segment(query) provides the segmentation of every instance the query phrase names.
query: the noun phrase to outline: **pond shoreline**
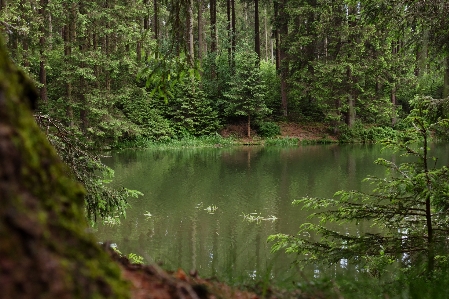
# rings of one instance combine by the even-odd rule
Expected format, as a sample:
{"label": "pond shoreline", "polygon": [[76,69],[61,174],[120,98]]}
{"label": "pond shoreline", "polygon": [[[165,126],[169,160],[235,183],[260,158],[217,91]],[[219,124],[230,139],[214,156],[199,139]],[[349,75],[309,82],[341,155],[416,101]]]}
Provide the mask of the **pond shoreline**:
{"label": "pond shoreline", "polygon": [[307,123],[301,124],[290,122],[279,122],[280,134],[274,137],[261,137],[255,131],[251,130],[251,137],[247,137],[246,124],[234,124],[225,126],[217,135],[194,137],[189,137],[181,139],[170,139],[157,141],[144,139],[122,142],[112,148],[114,149],[151,148],[155,147],[162,148],[174,148],[193,147],[191,148],[212,147],[245,146],[292,146],[316,144],[320,144],[339,143],[337,134],[330,134],[329,128],[320,123]]}

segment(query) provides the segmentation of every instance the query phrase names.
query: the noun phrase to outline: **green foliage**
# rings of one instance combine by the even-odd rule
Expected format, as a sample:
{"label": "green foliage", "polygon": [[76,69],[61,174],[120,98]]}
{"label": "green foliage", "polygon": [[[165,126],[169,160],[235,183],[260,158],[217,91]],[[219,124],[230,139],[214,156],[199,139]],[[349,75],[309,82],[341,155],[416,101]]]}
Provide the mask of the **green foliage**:
{"label": "green foliage", "polygon": [[146,80],[146,86],[151,92],[150,97],[163,99],[166,103],[171,99],[175,97],[178,86],[179,85],[183,84],[185,77],[195,77],[199,80],[199,74],[197,69],[193,68],[188,64],[187,59],[184,54],[177,56],[167,55],[164,57],[152,57],[148,62],[147,66],[143,69],[139,75],[140,78]]}
{"label": "green foliage", "polygon": [[228,90],[229,86],[228,82],[230,82],[233,75],[233,69],[229,62],[227,53],[220,52],[218,53],[210,53],[204,57],[202,65],[203,69],[202,81],[201,81],[204,91],[207,95],[207,96],[213,104],[214,110],[217,111],[219,119],[223,122],[227,121],[229,115],[226,114],[226,110],[228,106],[228,101],[223,94]]}
{"label": "green foliage", "polygon": [[265,101],[267,108],[273,111],[274,116],[278,115],[279,117],[282,113],[281,112],[279,100],[281,97],[280,90],[279,85],[280,87],[280,79],[276,72],[276,68],[275,64],[271,63],[272,62],[262,60],[260,63],[260,68],[261,80],[266,87],[265,97]]}
{"label": "green foliage", "polygon": [[[164,125],[164,130],[159,130],[165,138],[182,138],[192,136],[197,136],[208,135],[216,132],[219,126],[218,116],[211,103],[202,88],[198,70],[189,66],[185,56],[182,55],[176,58],[151,59],[148,66],[139,76],[146,79],[146,87],[151,91],[149,96],[154,99],[146,109],[154,114],[158,109],[161,116],[166,120],[160,120]],[[167,134],[169,130],[167,124],[170,126],[171,134]]]}
{"label": "green foliage", "polygon": [[146,138],[139,138],[132,140],[125,140],[116,145],[116,148],[158,148],[162,149],[167,148],[180,148],[187,147],[191,148],[214,147],[224,147],[233,146],[236,144],[234,139],[230,138],[225,138],[216,133],[209,135],[196,137],[192,136],[179,139],[161,139],[156,141],[152,139]]}
{"label": "green foliage", "polygon": [[232,77],[229,83],[229,88],[224,95],[228,102],[228,106],[225,111],[229,115],[252,117],[258,119],[272,112],[267,107],[265,102],[266,90],[266,86],[262,79],[260,68],[258,66],[258,60],[257,56],[253,51],[249,50],[247,46],[244,46],[235,53],[235,73]]}
{"label": "green foliage", "polygon": [[124,255],[117,247],[118,246],[110,246],[114,251],[115,252],[122,257],[124,256],[128,259],[131,264],[144,264],[144,258],[141,256],[134,253],[129,253],[128,256]]}
{"label": "green foliage", "polygon": [[177,87],[174,98],[169,101],[166,114],[168,118],[172,121],[173,125],[178,137],[197,136],[202,136],[209,135],[216,132],[220,124],[219,124],[217,112],[213,110],[211,103],[200,87],[199,81],[193,77],[185,77]]}
{"label": "green foliage", "polygon": [[[264,21],[273,20],[273,35],[265,24],[260,41],[266,44],[259,61],[253,52],[254,33],[247,4],[236,3],[236,32],[228,32],[226,13],[219,9],[216,24],[217,47],[212,47],[209,24],[211,16],[205,6],[194,9],[203,37],[194,36],[198,42],[195,53],[188,53],[185,41],[189,20],[188,1],[88,1],[76,2],[63,0],[35,2],[6,1],[0,15],[12,57],[38,82],[38,87],[47,89],[48,99],[39,104],[40,111],[70,126],[76,127],[99,146],[137,138],[160,139],[206,134],[216,131],[217,117],[220,123],[240,121],[242,117],[261,119],[272,111],[275,120],[284,117],[281,107],[280,73],[286,75],[288,95],[288,118],[294,120],[327,122],[336,130],[344,121],[351,127],[356,117],[364,124],[387,127],[395,117],[403,118],[410,111],[409,100],[417,94],[443,97],[449,89],[444,83],[445,62],[448,53],[445,41],[447,7],[439,0],[428,3],[399,1],[388,5],[380,1],[289,1],[281,5],[277,2],[262,1]],[[283,62],[276,66],[269,50],[274,35],[286,57],[275,57]],[[208,112],[212,108],[213,116],[209,127],[192,118]],[[190,87],[185,81],[192,76],[198,88]],[[182,112],[166,114],[170,105],[173,110],[182,106]],[[233,48],[232,38],[236,40],[237,48]],[[39,76],[46,71],[46,81]],[[154,102],[166,102],[165,107]],[[188,102],[180,105],[181,98]],[[284,24],[289,30],[283,32]]]}
{"label": "green foliage", "polygon": [[259,123],[258,124],[258,134],[263,137],[274,137],[281,134],[280,128],[279,125],[273,122],[261,122]]}
{"label": "green foliage", "polygon": [[340,143],[373,143],[380,142],[386,139],[393,139],[399,132],[394,129],[390,127],[379,127],[375,126],[367,127],[363,125],[361,121],[356,121],[353,127],[350,128],[346,125],[341,125],[339,128],[339,134],[338,139]]}
{"label": "green foliage", "polygon": [[[297,236],[279,234],[271,236],[268,241],[273,241],[273,251],[284,250],[288,253],[298,254],[298,259],[305,262],[318,264],[331,265],[344,260],[355,265],[363,271],[377,276],[391,265],[395,265],[406,271],[426,272],[429,276],[440,271],[442,265],[439,261],[447,260],[447,247],[446,243],[448,227],[447,220],[448,216],[449,172],[447,166],[436,168],[435,159],[429,155],[429,141],[431,133],[436,129],[449,128],[449,119],[438,119],[438,112],[443,102],[426,97],[417,97],[412,102],[413,110],[406,120],[409,124],[408,130],[404,134],[385,141],[385,145],[398,150],[410,159],[400,164],[380,158],[375,162],[386,167],[387,173],[385,178],[370,177],[366,179],[375,186],[370,194],[359,191],[338,191],[335,198],[304,198],[293,202],[305,209],[316,211],[311,215],[320,222],[303,224]],[[333,229],[328,224],[334,223],[339,224],[347,222],[359,223],[368,221],[372,226],[369,232],[352,234]]]}
{"label": "green foliage", "polygon": [[298,138],[286,137],[284,138],[269,138],[265,140],[265,145],[268,146],[298,146],[300,142],[300,141]]}
{"label": "green foliage", "polygon": [[142,194],[137,191],[124,188],[119,189],[113,188],[108,185],[111,181],[113,177],[114,171],[102,163],[99,156],[91,153],[87,144],[78,132],[65,128],[61,123],[47,116],[38,113],[35,117],[42,130],[46,131],[47,137],[58,153],[61,158],[69,167],[74,178],[84,186],[87,192],[85,198],[85,207],[88,218],[95,221],[99,217],[104,218],[109,217],[122,216],[126,215],[127,198],[132,197],[137,197]]}
{"label": "green foliage", "polygon": [[136,125],[136,131],[131,134],[127,134],[123,139],[131,140],[141,138],[146,138],[154,140],[159,140],[162,138],[170,138],[174,136],[173,130],[169,121],[163,117],[158,109],[152,107],[151,103],[153,100],[146,91],[145,89],[137,88],[124,90],[117,105],[127,118],[130,121]]}

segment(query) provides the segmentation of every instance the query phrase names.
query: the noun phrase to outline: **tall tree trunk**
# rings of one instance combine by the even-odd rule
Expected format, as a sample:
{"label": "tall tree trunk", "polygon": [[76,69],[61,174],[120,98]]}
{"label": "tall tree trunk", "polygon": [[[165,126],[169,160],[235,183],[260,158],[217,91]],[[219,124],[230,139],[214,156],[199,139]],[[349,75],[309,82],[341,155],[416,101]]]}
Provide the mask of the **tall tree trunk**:
{"label": "tall tree trunk", "polygon": [[353,84],[354,85],[355,84],[351,69],[348,66],[347,71],[347,80],[349,87],[348,85],[347,103],[347,109],[348,109],[345,114],[345,123],[346,123],[348,127],[352,127],[355,121],[355,105],[356,97]]}
{"label": "tall tree trunk", "polygon": [[445,55],[447,56],[446,57],[444,65],[445,65],[444,77],[443,92],[443,97],[445,98],[449,96],[449,53]]}
{"label": "tall tree trunk", "polygon": [[232,38],[231,17],[231,0],[227,0],[226,2],[227,12],[227,25],[228,43],[228,65],[231,66],[232,66],[232,49],[231,42]]}
{"label": "tall tree trunk", "polygon": [[[46,68],[45,70],[46,62],[46,58],[44,54],[44,51],[41,50],[40,67],[39,77],[39,81],[42,86],[40,88],[40,100],[45,106],[48,102],[48,96],[47,91]],[[43,37],[41,37],[40,40],[41,47],[45,45],[45,42]]]}
{"label": "tall tree trunk", "polygon": [[[235,4],[235,0],[231,0],[231,49],[232,55],[234,55],[236,48],[236,17]],[[232,59],[232,70],[234,67],[234,59]]]}
{"label": "tall tree trunk", "polygon": [[[26,68],[30,67],[29,56],[29,33],[26,32],[21,34],[22,50],[22,58],[21,56],[22,65]],[[20,10],[23,20],[25,24],[30,22],[26,16],[27,16],[26,0],[20,0]]]}
{"label": "tall tree trunk", "polygon": [[217,14],[216,6],[217,0],[210,0],[210,11],[211,35],[211,45],[210,49],[211,53],[215,53],[217,50],[217,45],[216,41],[217,33],[217,27],[216,12]]}
{"label": "tall tree trunk", "polygon": [[154,37],[156,44],[156,48],[155,55],[156,59],[159,55],[159,15],[158,10],[159,12],[158,0],[153,0],[154,2],[154,6],[153,8],[154,12],[153,25]]}
{"label": "tall tree trunk", "polygon": [[188,18],[188,43],[189,63],[192,68],[195,64],[194,59],[195,56],[194,51],[194,35],[193,30],[194,25],[193,6],[193,0],[189,0],[187,10],[188,15],[187,20]]}
{"label": "tall tree trunk", "polygon": [[268,62],[270,56],[269,56],[268,52],[269,46],[269,38],[267,20],[267,10],[268,9],[264,8],[264,21],[265,45],[265,58]]}
{"label": "tall tree trunk", "polygon": [[[72,127],[73,125],[73,118],[72,95],[72,86],[70,81],[66,81],[65,86],[66,105],[66,116],[68,120],[68,126]],[[70,31],[70,19],[69,21],[63,28],[64,51],[64,57],[65,65],[68,66],[71,60],[71,54]]]}
{"label": "tall tree trunk", "polygon": [[396,112],[396,85],[394,82],[392,88],[391,92],[391,96],[392,112],[391,124],[394,126],[395,125],[397,121]]}
{"label": "tall tree trunk", "polygon": [[[143,36],[147,36],[148,33],[150,29],[150,17],[147,12],[149,11],[148,7],[149,3],[149,0],[144,0],[144,6],[145,14],[143,20],[144,33]],[[149,54],[147,50],[145,50],[144,53],[144,60],[147,61],[148,59]],[[141,49],[143,45],[140,45]],[[139,50],[142,52],[142,49]],[[140,55],[142,55],[141,52]],[[156,0],[155,1],[156,3]]]}
{"label": "tall tree trunk", "polygon": [[[97,51],[98,49],[99,38],[98,37],[97,30],[98,22],[94,21],[93,25],[92,36],[92,47],[93,51]],[[94,69],[95,78],[95,82],[94,84],[97,89],[100,89],[101,84],[100,75],[100,66],[97,64],[95,64]]]}
{"label": "tall tree trunk", "polygon": [[[352,71],[348,65],[346,74],[347,86],[347,92],[348,90],[347,99],[347,106],[348,106],[345,117],[345,121],[348,127],[352,127],[355,121],[355,106],[357,95],[355,84],[357,83]],[[355,31],[356,24],[355,18],[356,12],[356,8],[354,5],[350,5],[348,11],[348,22],[349,30],[348,45],[354,45],[358,42]],[[350,62],[354,59],[350,51],[347,55],[348,62]]]}
{"label": "tall tree trunk", "polygon": [[[392,87],[390,97],[392,107],[392,111],[391,124],[394,125],[395,125],[397,121],[396,114],[396,93],[397,89],[396,82],[392,81],[394,82],[391,82]],[[399,51],[399,42],[393,42],[392,49],[392,55],[393,57],[397,55],[398,55]]]}
{"label": "tall tree trunk", "polygon": [[203,55],[204,48],[203,31],[203,0],[198,0],[198,15],[197,13],[198,21],[198,52],[197,50],[198,55],[198,59],[200,62],[201,63]]}
{"label": "tall tree trunk", "polygon": [[[109,32],[105,34],[105,48],[104,46],[105,51],[105,55],[108,60],[109,60],[111,52],[111,34],[110,32],[112,28],[111,29],[111,24],[110,20],[107,20],[105,25],[106,27],[106,31]],[[111,91],[111,78],[110,74],[107,70],[105,73],[106,96],[108,97]],[[105,2],[105,9],[108,10],[111,6],[112,8],[112,4],[110,0],[109,0]]]}
{"label": "tall tree trunk", "polygon": [[[66,9],[68,13],[66,25],[64,27],[64,47],[65,61],[67,66],[69,66],[73,63],[72,58],[72,45],[75,41],[76,35],[76,18],[77,12],[76,3],[68,3]],[[71,81],[66,81],[66,95],[67,101],[66,112],[66,116],[68,120],[68,126],[72,127],[74,125],[73,102],[73,89]]]}
{"label": "tall tree trunk", "polygon": [[279,11],[278,19],[279,27],[279,65],[280,69],[281,89],[281,109],[285,118],[288,114],[288,102],[287,93],[288,95],[287,86],[288,70],[289,68],[287,59],[287,55],[285,41],[288,34],[288,15],[286,9],[287,4],[287,0],[282,0],[280,4]]}
{"label": "tall tree trunk", "polygon": [[247,137],[250,138],[251,138],[251,118],[250,114],[248,114],[247,123]]}
{"label": "tall tree trunk", "polygon": [[[86,80],[82,74],[80,80],[79,90],[81,107],[80,110],[81,130],[85,133],[87,132],[88,124],[88,104],[86,98],[86,94],[87,90],[86,85]],[[79,46],[80,53],[84,58],[86,55],[86,50],[88,42],[87,41],[87,36],[89,35],[85,31],[81,38]],[[85,0],[78,0],[79,11],[80,15],[86,15],[87,13],[85,7]],[[80,67],[84,69],[86,66],[84,61],[80,63]]]}
{"label": "tall tree trunk", "polygon": [[254,0],[255,9],[254,14],[254,32],[255,36],[254,40],[255,44],[255,51],[257,55],[259,60],[260,60],[261,56],[260,43],[260,31],[259,12],[259,0]]}
{"label": "tall tree trunk", "polygon": [[[218,0],[210,0],[210,18],[211,30],[210,28],[211,40],[210,53],[211,53],[214,60],[214,55],[216,55],[217,49],[217,43],[216,39],[217,35],[216,18],[216,1]],[[216,73],[215,64],[216,63],[212,62],[211,72],[211,76],[213,79],[216,78]]]}
{"label": "tall tree trunk", "polygon": [[46,9],[47,9],[48,0],[40,0],[40,7],[39,12],[42,18],[42,22],[40,25],[41,35],[39,43],[40,45],[40,64],[39,81],[42,86],[40,88],[40,100],[45,106],[48,101],[47,91],[46,72],[45,65],[46,67],[46,56],[45,54],[47,49],[46,40],[48,35],[45,24],[45,20],[47,20],[47,13]]}
{"label": "tall tree trunk", "polygon": [[274,34],[275,44],[275,52],[276,69],[279,73],[280,67],[280,45],[279,26],[278,22],[279,18],[279,5],[278,1],[273,1],[274,8],[274,12],[275,24],[273,34]]}
{"label": "tall tree trunk", "polygon": [[427,28],[423,30],[422,39],[417,52],[417,63],[416,76],[421,76],[427,72],[428,47],[429,39],[429,28],[428,30]]}
{"label": "tall tree trunk", "polygon": [[137,41],[136,50],[136,58],[137,62],[141,62],[142,58],[142,41],[140,40]]}

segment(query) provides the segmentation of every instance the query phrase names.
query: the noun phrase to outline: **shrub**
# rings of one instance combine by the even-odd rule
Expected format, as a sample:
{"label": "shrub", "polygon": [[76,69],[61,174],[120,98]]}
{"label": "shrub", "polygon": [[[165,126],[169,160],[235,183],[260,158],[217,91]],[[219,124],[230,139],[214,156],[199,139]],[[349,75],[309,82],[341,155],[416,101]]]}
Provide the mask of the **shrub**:
{"label": "shrub", "polygon": [[274,137],[281,134],[279,125],[273,122],[262,122],[260,123],[259,124],[258,129],[257,131],[260,136],[265,137]]}

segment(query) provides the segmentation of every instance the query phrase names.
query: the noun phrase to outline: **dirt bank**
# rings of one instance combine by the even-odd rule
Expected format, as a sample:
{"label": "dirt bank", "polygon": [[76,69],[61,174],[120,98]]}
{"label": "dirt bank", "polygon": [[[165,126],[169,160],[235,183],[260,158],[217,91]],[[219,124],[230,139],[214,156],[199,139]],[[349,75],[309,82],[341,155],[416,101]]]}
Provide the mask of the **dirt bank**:
{"label": "dirt bank", "polygon": [[[300,141],[314,141],[326,139],[332,141],[337,141],[337,136],[330,134],[329,129],[325,125],[318,123],[308,123],[304,124],[289,122],[280,122],[278,123],[281,133],[277,138],[296,138]],[[220,135],[224,137],[233,137],[239,140],[240,143],[249,144],[262,144],[263,140],[259,135],[258,137],[256,130],[252,129],[251,132],[251,138],[247,138],[247,130],[246,123],[240,123],[238,124],[231,124],[227,125],[221,130]]]}

